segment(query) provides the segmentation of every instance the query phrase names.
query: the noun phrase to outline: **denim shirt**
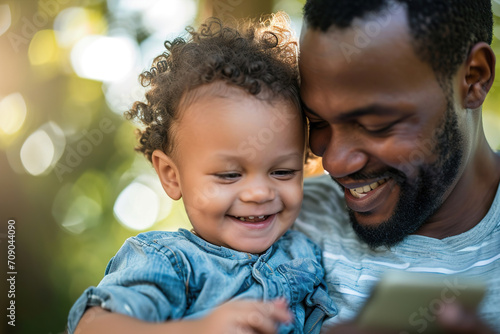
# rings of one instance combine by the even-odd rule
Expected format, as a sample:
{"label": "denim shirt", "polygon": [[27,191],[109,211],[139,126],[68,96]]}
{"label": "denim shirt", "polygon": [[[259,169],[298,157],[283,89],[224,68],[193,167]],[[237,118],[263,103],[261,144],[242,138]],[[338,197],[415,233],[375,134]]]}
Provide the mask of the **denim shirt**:
{"label": "denim shirt", "polygon": [[97,287],[90,287],[83,293],[70,310],[68,321],[68,332],[73,333],[80,319],[87,308],[93,306],[99,306],[110,311],[127,315],[149,322],[160,322],[179,319],[195,319],[205,316],[217,306],[231,299],[250,299],[267,301],[280,297],[285,297],[294,316],[294,323],[287,325],[283,324],[278,327],[278,333],[319,333],[323,319],[337,315],[336,307],[326,291],[320,249],[301,233],[296,231],[288,231],[263,254],[257,255],[237,251],[209,243],[183,228],[176,232],[155,231],[143,233],[128,239],[107,266],[104,277]]}

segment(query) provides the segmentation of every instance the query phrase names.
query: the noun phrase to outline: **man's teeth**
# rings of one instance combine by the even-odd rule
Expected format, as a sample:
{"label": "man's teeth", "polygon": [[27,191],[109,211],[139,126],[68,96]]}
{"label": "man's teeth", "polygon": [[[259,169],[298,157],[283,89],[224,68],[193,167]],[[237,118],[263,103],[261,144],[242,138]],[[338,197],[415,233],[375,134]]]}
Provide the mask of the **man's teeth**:
{"label": "man's teeth", "polygon": [[386,182],[387,180],[388,179],[383,179],[368,185],[353,189],[349,189],[352,195],[357,198],[362,198],[367,195],[368,192],[375,189]]}
{"label": "man's teeth", "polygon": [[258,222],[266,220],[269,216],[263,215],[261,216],[253,216],[243,217],[235,216],[235,218],[241,221],[248,222]]}

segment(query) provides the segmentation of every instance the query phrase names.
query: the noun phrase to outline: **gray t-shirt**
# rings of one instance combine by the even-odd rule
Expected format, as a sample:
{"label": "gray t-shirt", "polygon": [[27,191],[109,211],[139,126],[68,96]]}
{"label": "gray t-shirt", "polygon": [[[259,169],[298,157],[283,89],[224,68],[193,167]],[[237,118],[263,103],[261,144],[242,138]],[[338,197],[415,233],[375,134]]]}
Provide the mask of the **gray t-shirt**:
{"label": "gray t-shirt", "polygon": [[[352,319],[358,312],[368,297],[371,289],[385,271],[393,269],[406,271],[463,275],[483,280],[487,285],[487,293],[480,306],[480,315],[496,329],[500,329],[500,187],[488,213],[475,227],[464,233],[441,240],[417,235],[410,235],[402,242],[390,248],[380,246],[376,251],[372,250],[357,237],[350,224],[343,193],[328,175],[306,179],[304,187],[304,199],[301,213],[293,228],[303,232],[322,248],[327,283],[329,292],[338,308],[338,315],[326,323],[335,323]],[[420,319],[416,318],[415,327]]]}

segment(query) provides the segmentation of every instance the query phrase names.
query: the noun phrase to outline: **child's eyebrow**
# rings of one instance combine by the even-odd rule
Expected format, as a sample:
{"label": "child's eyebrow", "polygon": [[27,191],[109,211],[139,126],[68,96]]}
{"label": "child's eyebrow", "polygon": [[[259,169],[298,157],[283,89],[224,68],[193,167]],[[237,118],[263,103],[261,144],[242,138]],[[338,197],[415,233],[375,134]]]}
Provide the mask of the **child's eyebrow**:
{"label": "child's eyebrow", "polygon": [[291,153],[286,153],[276,156],[280,159],[286,159],[299,157],[300,159],[302,156],[302,152],[289,152]]}
{"label": "child's eyebrow", "polygon": [[289,152],[291,153],[286,153],[282,155],[277,155],[275,159],[272,161],[275,163],[280,163],[285,161],[292,160],[296,159],[302,161],[303,159],[303,153],[301,152]]}
{"label": "child's eyebrow", "polygon": [[227,153],[217,152],[219,153],[215,153],[214,155],[217,159],[221,159],[232,160],[239,159],[240,157],[239,155],[232,153]]}
{"label": "child's eyebrow", "polygon": [[[282,154],[276,154],[274,160],[273,158],[273,163],[277,163],[293,159],[298,159],[302,160],[303,158],[303,153],[301,152],[296,151],[292,151],[290,152],[286,152]],[[217,159],[226,160],[234,160],[236,161],[241,159],[242,157],[241,155],[228,153],[215,153],[214,155]]]}

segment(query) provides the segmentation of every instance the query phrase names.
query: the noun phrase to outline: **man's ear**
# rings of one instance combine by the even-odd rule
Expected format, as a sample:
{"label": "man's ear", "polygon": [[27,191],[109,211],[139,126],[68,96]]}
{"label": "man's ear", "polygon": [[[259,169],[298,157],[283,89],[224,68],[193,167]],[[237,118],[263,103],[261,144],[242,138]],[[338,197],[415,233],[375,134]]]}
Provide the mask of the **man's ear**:
{"label": "man's ear", "polygon": [[470,109],[477,109],[482,105],[493,83],[495,75],[495,68],[496,58],[490,46],[487,43],[481,42],[473,46],[466,61],[465,76],[462,86],[464,99],[464,107]]}
{"label": "man's ear", "polygon": [[179,200],[182,196],[180,185],[178,169],[172,159],[160,150],[155,150],[152,154],[152,162],[155,169],[160,179],[163,188],[169,197],[175,200]]}

